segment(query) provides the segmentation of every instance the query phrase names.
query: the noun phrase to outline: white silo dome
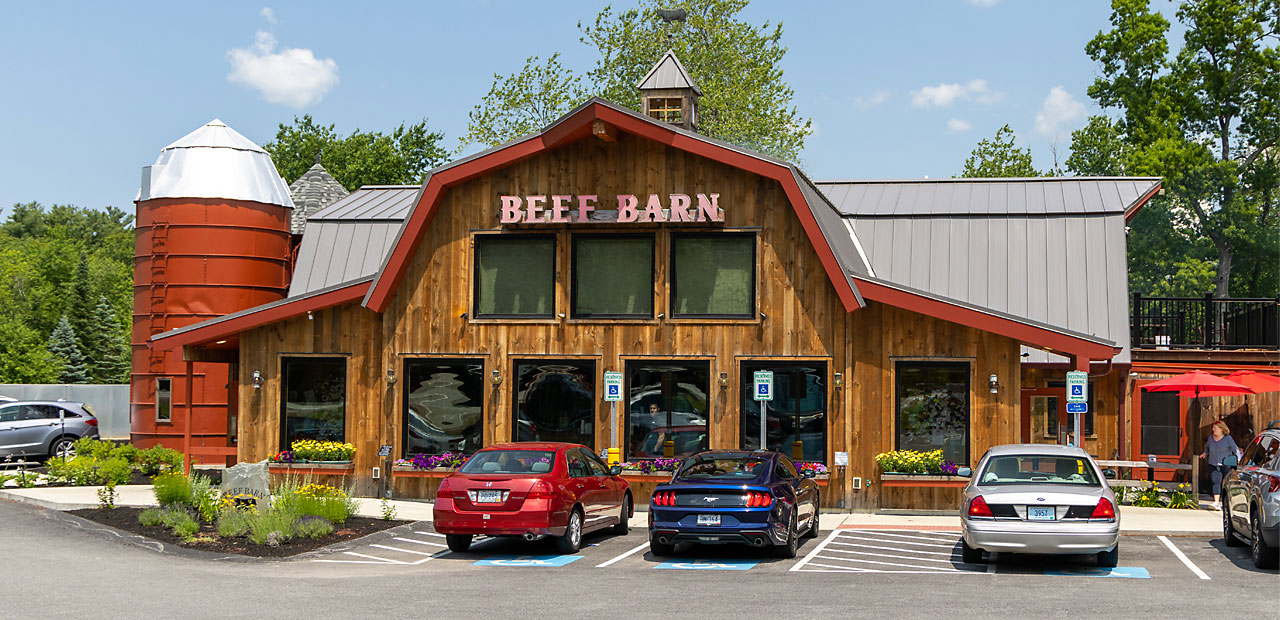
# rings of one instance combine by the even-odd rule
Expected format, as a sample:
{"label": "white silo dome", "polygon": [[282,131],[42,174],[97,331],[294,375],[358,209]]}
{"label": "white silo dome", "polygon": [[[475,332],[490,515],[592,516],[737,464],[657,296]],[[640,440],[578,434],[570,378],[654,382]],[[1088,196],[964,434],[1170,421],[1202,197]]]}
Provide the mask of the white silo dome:
{"label": "white silo dome", "polygon": [[268,153],[217,118],[165,147],[154,164],[143,168],[141,185],[136,202],[159,198],[216,198],[248,201],[293,207],[288,187],[277,171]]}

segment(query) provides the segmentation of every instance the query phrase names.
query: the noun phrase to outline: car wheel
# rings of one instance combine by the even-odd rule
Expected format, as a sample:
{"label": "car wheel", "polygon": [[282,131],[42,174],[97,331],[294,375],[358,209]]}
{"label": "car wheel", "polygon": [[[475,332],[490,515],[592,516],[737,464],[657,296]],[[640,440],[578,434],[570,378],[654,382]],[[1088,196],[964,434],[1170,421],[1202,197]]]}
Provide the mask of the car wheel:
{"label": "car wheel", "polygon": [[1234,547],[1242,546],[1244,543],[1235,535],[1232,523],[1232,519],[1228,505],[1224,502],[1222,507],[1223,523],[1223,534],[1225,546]]}
{"label": "car wheel", "polygon": [[473,539],[472,535],[450,534],[445,536],[449,550],[460,553],[468,551]]}
{"label": "car wheel", "polygon": [[624,536],[629,533],[629,518],[632,512],[632,500],[630,495],[624,495],[619,521],[613,528],[613,532],[617,535]]}
{"label": "car wheel", "polygon": [[60,458],[70,459],[74,458],[77,454],[75,446],[75,438],[69,437],[60,437],[51,445],[50,456],[55,458],[62,457]]}
{"label": "car wheel", "polygon": [[557,538],[556,541],[557,550],[562,554],[570,554],[575,553],[580,549],[582,533],[583,517],[581,511],[575,508],[570,514],[564,535]]}
{"label": "car wheel", "polygon": [[819,533],[820,521],[819,497],[815,496],[814,509],[810,524],[803,537],[807,539],[817,537],[818,533]]}
{"label": "car wheel", "polygon": [[1251,514],[1252,543],[1251,548],[1251,554],[1255,567],[1262,569],[1276,568],[1280,559],[1278,555],[1278,549],[1267,545],[1263,537],[1262,524],[1256,509]]}
{"label": "car wheel", "polygon": [[1117,566],[1119,557],[1119,547],[1118,542],[1115,547],[1108,551],[1099,552],[1097,555],[1097,560],[1098,566],[1102,567],[1113,568]]}
{"label": "car wheel", "polygon": [[977,549],[970,546],[962,538],[962,562],[968,564],[978,564],[983,562],[983,553],[981,549]]}
{"label": "car wheel", "polygon": [[798,540],[798,530],[797,517],[793,509],[788,527],[787,538],[784,544],[775,546],[774,551],[776,556],[785,559],[795,558],[797,556]]}

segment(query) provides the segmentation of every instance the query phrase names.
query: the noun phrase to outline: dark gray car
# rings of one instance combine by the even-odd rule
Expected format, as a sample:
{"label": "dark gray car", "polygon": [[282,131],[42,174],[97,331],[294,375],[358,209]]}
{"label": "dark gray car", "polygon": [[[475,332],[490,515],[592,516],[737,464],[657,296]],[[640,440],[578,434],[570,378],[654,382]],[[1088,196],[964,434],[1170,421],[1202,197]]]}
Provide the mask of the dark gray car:
{"label": "dark gray car", "polygon": [[1237,465],[1225,477],[1222,484],[1222,504],[1224,538],[1227,545],[1234,546],[1249,542],[1254,564],[1259,568],[1275,568],[1280,561],[1280,452],[1280,430],[1272,429],[1261,432],[1246,448]]}
{"label": "dark gray car", "polygon": [[0,459],[7,456],[33,458],[42,458],[48,456],[75,457],[74,441],[82,437],[99,437],[98,421],[89,407],[83,403],[59,401],[20,401],[0,403]]}

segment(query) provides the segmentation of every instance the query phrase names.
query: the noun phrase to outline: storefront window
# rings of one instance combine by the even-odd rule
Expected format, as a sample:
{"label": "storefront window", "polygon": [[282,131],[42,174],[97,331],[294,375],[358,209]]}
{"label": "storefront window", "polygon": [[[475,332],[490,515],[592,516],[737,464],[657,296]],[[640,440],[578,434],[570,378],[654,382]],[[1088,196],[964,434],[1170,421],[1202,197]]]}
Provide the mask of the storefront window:
{"label": "storefront window", "polygon": [[627,317],[650,318],[653,314],[654,282],[654,240],[653,236],[595,235],[578,235],[573,238],[573,265],[572,312],[574,317]]}
{"label": "storefront window", "polygon": [[446,452],[472,453],[482,447],[484,383],[484,365],[482,360],[457,360],[411,359],[405,361],[405,392],[403,453],[406,458],[419,454],[440,454]]}
{"label": "storefront window", "polygon": [[500,317],[544,318],[553,316],[555,289],[555,237],[542,236],[480,235],[475,238],[475,312],[477,317]]}
{"label": "storefront window", "polygon": [[513,438],[517,441],[550,441],[579,443],[590,447],[594,446],[595,390],[595,362],[590,360],[521,360],[514,363],[515,384],[514,388],[516,393]]}
{"label": "storefront window", "polygon": [[827,363],[820,361],[800,361],[796,362],[742,362],[740,377],[741,446],[745,449],[759,449],[761,402],[755,400],[752,388],[754,371],[773,371],[774,398],[765,409],[766,448],[792,456],[796,440],[800,442],[803,461],[825,462],[826,451]]}
{"label": "storefront window", "polygon": [[968,464],[970,411],[969,397],[970,375],[969,364],[962,362],[898,362],[896,366],[896,409],[897,449],[923,451],[943,450],[943,458],[959,464]]}
{"label": "storefront window", "polygon": [[287,449],[294,440],[305,439],[336,441],[345,441],[345,414],[346,358],[284,358],[283,363],[283,422],[281,443],[282,449]]}
{"label": "storefront window", "polygon": [[676,317],[754,318],[755,274],[755,238],[753,234],[724,234],[674,235],[672,241],[671,314]]}
{"label": "storefront window", "polygon": [[674,443],[674,456],[682,457],[708,448],[710,362],[657,360],[651,361],[635,360],[626,362],[626,376],[628,397],[626,459],[650,459],[664,456],[664,444],[668,439]]}

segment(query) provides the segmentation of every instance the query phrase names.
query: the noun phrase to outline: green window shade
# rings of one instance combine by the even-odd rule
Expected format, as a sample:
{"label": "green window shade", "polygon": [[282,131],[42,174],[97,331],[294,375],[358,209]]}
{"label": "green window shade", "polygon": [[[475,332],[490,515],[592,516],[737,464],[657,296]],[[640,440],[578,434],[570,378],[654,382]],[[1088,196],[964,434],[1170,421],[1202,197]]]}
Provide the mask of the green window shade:
{"label": "green window shade", "polygon": [[653,254],[653,237],[575,238],[573,292],[574,300],[573,315],[578,316],[652,316],[654,291]]}
{"label": "green window shade", "polygon": [[476,237],[476,312],[478,316],[551,316],[554,307],[555,245],[553,238],[507,237]]}
{"label": "green window shade", "polygon": [[754,236],[727,235],[674,237],[673,261],[674,265],[672,311],[674,315],[701,316],[753,316],[754,302]]}

